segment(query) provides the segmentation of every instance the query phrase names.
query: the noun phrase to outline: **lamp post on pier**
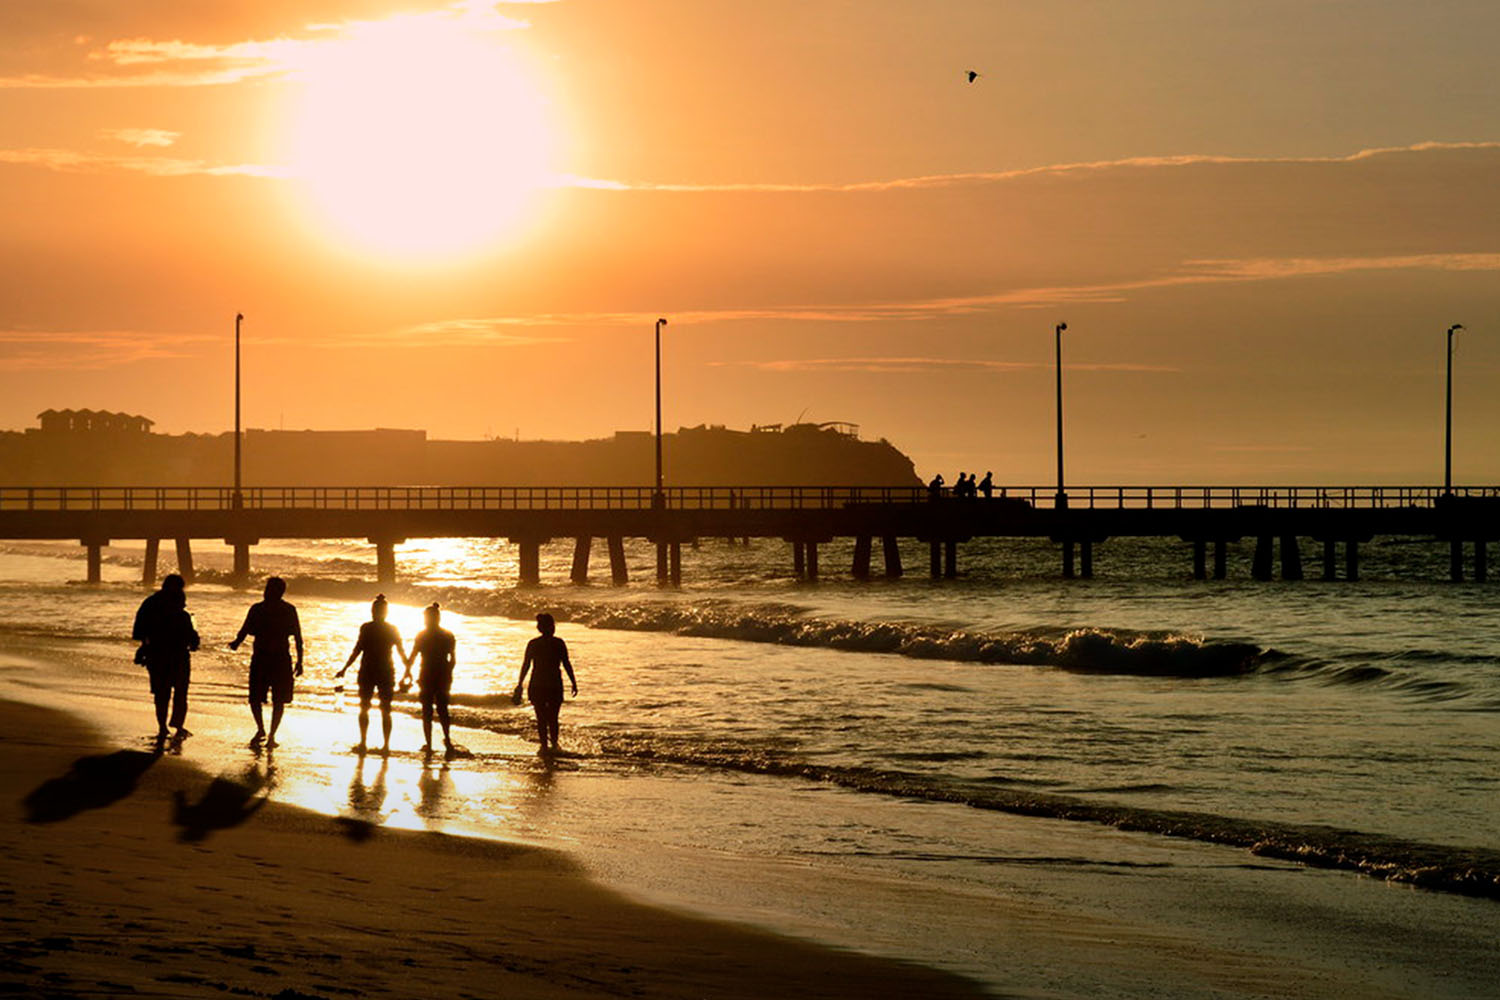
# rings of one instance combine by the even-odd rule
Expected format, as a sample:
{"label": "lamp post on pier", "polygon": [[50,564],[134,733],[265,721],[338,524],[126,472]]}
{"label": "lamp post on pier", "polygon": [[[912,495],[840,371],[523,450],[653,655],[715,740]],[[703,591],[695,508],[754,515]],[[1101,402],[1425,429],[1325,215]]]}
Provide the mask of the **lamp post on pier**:
{"label": "lamp post on pier", "polygon": [[243,508],[242,481],[241,387],[241,326],[243,315],[237,312],[235,319],[235,390],[234,437],[234,485],[232,497],[232,507],[237,510]]}
{"label": "lamp post on pier", "polygon": [[665,318],[658,318],[655,324],[655,491],[653,497],[653,507],[665,507],[662,449],[661,386],[661,328],[668,323]]}
{"label": "lamp post on pier", "polygon": [[1445,410],[1445,458],[1444,497],[1452,497],[1452,389],[1453,367],[1453,336],[1455,332],[1464,329],[1463,324],[1452,324],[1447,331]]}
{"label": "lamp post on pier", "polygon": [[1067,323],[1061,322],[1055,326],[1056,421],[1056,446],[1057,490],[1054,502],[1059,509],[1067,506],[1067,497],[1064,486],[1063,417],[1062,402],[1062,380],[1061,333],[1067,329]]}

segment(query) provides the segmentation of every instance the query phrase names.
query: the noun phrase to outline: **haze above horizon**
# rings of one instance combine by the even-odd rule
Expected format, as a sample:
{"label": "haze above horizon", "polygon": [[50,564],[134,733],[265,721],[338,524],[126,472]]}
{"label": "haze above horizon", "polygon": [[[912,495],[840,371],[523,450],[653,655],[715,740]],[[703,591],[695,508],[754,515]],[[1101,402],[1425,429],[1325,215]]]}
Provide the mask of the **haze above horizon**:
{"label": "haze above horizon", "polygon": [[245,426],[420,427],[439,437],[597,438],[652,422],[652,321],[663,315],[665,425],[851,420],[911,454],[921,475],[992,469],[1005,482],[1048,482],[1053,462],[1053,325],[1063,320],[1068,478],[1071,482],[1440,482],[1442,470],[1445,329],[1455,322],[1454,481],[1500,482],[1500,316],[1499,72],[1487,49],[1500,32],[1500,7],[1466,0],[1207,4],[1186,0],[1016,2],[596,0],[283,0],[184,6],[162,0],[12,0],[0,46],[0,426],[26,427],[49,406],[143,412],[164,432],[228,429],[232,421],[233,315],[244,312]]}

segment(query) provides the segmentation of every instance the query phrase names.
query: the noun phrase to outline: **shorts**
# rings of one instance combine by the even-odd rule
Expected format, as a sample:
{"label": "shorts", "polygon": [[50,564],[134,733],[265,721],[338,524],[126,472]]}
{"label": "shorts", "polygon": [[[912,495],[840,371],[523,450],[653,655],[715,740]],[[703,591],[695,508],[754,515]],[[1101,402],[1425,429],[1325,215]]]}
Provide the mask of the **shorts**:
{"label": "shorts", "polygon": [[421,704],[426,707],[436,704],[446,707],[449,701],[452,679],[451,671],[428,671],[424,668],[418,679]]}
{"label": "shorts", "polygon": [[162,663],[148,661],[147,668],[151,693],[157,696],[170,694],[174,689],[185,690],[188,685],[190,677],[190,662]]}
{"label": "shorts", "polygon": [[249,701],[254,704],[263,704],[267,699],[268,692],[273,704],[283,705],[293,701],[294,676],[291,658],[259,659],[252,657],[249,676]]}
{"label": "shorts", "polygon": [[358,674],[359,693],[361,701],[368,701],[374,692],[378,691],[382,703],[389,703],[393,697],[395,685],[394,666],[390,664],[366,665],[362,664]]}

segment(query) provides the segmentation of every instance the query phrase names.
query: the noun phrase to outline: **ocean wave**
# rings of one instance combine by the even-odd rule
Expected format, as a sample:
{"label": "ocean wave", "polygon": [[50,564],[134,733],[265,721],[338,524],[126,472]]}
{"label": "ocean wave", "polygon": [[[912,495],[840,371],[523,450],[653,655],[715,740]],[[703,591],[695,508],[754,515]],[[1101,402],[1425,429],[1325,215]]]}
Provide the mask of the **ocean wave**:
{"label": "ocean wave", "polygon": [[1186,839],[1245,849],[1254,855],[1361,874],[1438,891],[1500,900],[1500,850],[1432,844],[1328,826],[1248,819],[1201,812],[1159,809],[1097,801],[1079,797],[899,772],[793,761],[765,751],[697,750],[631,740],[603,739],[599,748],[606,754],[680,765],[708,767],[817,782],[865,793],[955,804],[1025,816],[1098,824],[1125,830]]}

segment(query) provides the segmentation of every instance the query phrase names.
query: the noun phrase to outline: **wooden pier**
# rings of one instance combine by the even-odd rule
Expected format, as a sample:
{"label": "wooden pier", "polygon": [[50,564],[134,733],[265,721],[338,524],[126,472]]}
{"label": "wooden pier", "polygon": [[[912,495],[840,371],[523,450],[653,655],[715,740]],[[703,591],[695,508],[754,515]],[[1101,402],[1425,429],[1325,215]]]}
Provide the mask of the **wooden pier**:
{"label": "wooden pier", "polygon": [[957,498],[916,487],[678,487],[658,492],[646,487],[254,487],[239,492],[227,487],[0,487],[0,539],[77,539],[87,550],[88,579],[99,581],[103,548],[115,539],[144,540],[143,581],[155,582],[162,540],[174,542],[179,573],[193,575],[192,541],[221,540],[233,549],[232,578],[248,581],[251,549],[263,539],[366,539],[375,549],[377,577],[383,583],[397,578],[396,546],[410,538],[503,537],[518,546],[521,584],[539,583],[540,547],[553,539],[573,538],[572,581],[588,582],[594,539],[604,539],[613,584],[628,583],[623,540],[641,537],[656,546],[656,583],[676,586],[682,579],[681,545],[708,538],[773,538],[790,543],[793,573],[813,582],[824,572],[819,549],[836,538],[853,538],[852,578],[871,579],[877,538],[885,577],[903,575],[899,539],[914,539],[929,547],[928,573],[936,580],[957,575],[960,544],[982,537],[1047,538],[1057,545],[1063,578],[1093,576],[1096,546],[1117,537],[1169,537],[1186,543],[1195,579],[1225,578],[1229,544],[1254,539],[1253,579],[1303,580],[1302,542],[1313,543],[1324,579],[1359,579],[1359,546],[1378,535],[1436,538],[1449,543],[1449,580],[1487,579],[1488,544],[1500,537],[1500,487],[1159,487],[1079,487],[1060,497],[1047,487],[1008,487],[991,497]]}

